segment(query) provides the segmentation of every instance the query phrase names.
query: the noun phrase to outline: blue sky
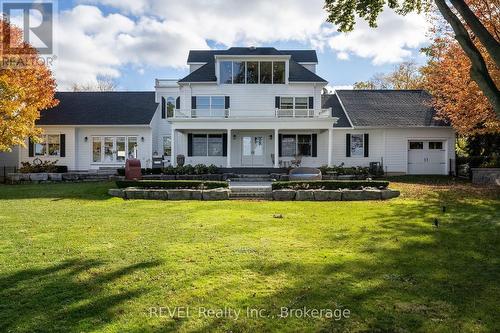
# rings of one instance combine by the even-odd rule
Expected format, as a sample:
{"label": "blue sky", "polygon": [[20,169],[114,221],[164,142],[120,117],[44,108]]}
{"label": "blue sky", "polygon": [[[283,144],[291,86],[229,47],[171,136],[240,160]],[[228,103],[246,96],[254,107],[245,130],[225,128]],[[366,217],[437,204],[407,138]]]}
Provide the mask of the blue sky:
{"label": "blue sky", "polygon": [[114,78],[120,90],[153,90],[154,78],[181,78],[189,72],[185,64],[188,51],[192,49],[226,48],[232,46],[272,46],[278,49],[317,49],[319,61],[317,73],[328,81],[330,86],[348,86],[357,81],[366,80],[376,73],[387,72],[400,62],[411,60],[419,62],[426,61],[418,50],[427,43],[425,35],[428,27],[424,17],[416,14],[402,17],[387,10],[380,16],[378,29],[370,29],[364,21],[358,21],[355,31],[349,34],[339,34],[331,24],[326,23],[322,0],[256,0],[251,2],[240,0],[216,0],[209,2],[201,0],[75,0],[71,1],[59,1],[59,10],[56,39],[58,58],[54,71],[60,90],[66,90],[74,83],[90,83],[103,76]]}

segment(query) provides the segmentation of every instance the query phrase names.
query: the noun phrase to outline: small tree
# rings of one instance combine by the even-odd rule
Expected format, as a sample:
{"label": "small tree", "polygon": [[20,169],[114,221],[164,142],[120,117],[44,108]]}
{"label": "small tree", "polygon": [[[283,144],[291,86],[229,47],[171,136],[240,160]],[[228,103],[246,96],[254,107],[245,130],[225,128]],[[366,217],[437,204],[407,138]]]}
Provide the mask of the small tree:
{"label": "small tree", "polygon": [[11,147],[17,145],[24,146],[26,137],[37,137],[41,132],[35,125],[35,121],[39,118],[41,110],[56,106],[58,101],[54,99],[56,84],[50,70],[43,62],[39,61],[37,50],[22,41],[22,30],[10,25],[5,19],[0,18],[1,29],[0,34],[0,40],[2,51],[14,47],[15,52],[2,54],[3,60],[0,66],[0,151],[10,151]]}
{"label": "small tree", "polygon": [[[348,32],[354,29],[356,15],[368,21],[371,27],[376,27],[377,18],[386,6],[393,9],[399,14],[403,15],[413,12],[429,11],[433,3],[438,8],[439,12],[452,28],[454,33],[454,37],[468,58],[471,64],[469,74],[489,101],[498,116],[500,113],[500,93],[493,79],[482,54],[473,40],[478,40],[497,68],[500,68],[500,44],[498,40],[498,35],[494,34],[486,28],[465,0],[449,0],[450,6],[446,0],[404,0],[400,1],[388,0],[377,1],[373,0],[325,0],[325,8],[329,15],[327,21],[339,25],[339,31]],[[498,1],[489,1],[485,0],[488,10],[498,15]],[[454,12],[458,12],[459,16]]]}
{"label": "small tree", "polygon": [[375,74],[373,77],[366,81],[356,82],[353,87],[356,89],[423,89],[423,79],[418,65],[414,61],[404,62],[395,67],[392,72],[385,74]]}

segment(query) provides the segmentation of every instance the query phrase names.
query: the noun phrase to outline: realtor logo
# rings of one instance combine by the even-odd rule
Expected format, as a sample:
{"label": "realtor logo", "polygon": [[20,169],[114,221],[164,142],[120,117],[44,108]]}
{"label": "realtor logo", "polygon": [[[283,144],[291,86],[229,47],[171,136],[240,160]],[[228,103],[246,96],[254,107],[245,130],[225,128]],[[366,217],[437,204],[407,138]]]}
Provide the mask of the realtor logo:
{"label": "realtor logo", "polygon": [[[37,49],[40,55],[50,55],[54,53],[54,40],[55,0],[47,1],[40,0],[34,1],[0,0],[3,18],[23,31],[23,41],[28,44]],[[5,37],[10,40],[3,43],[3,54],[22,53],[22,49],[17,45],[12,45],[9,36]]]}

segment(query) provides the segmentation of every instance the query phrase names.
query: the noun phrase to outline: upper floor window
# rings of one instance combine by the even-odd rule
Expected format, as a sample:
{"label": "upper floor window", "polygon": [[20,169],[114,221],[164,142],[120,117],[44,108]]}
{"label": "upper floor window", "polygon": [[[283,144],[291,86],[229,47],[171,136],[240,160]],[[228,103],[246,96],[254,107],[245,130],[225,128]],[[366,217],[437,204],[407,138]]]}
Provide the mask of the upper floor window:
{"label": "upper floor window", "polygon": [[308,109],[309,107],[309,97],[280,97],[280,109]]}
{"label": "upper floor window", "polygon": [[172,97],[168,97],[167,100],[167,117],[170,118],[174,116],[175,103],[175,99]]}
{"label": "upper floor window", "polygon": [[225,107],[225,97],[223,96],[196,96],[196,109],[212,109],[223,110]]}
{"label": "upper floor window", "polygon": [[220,61],[220,83],[225,84],[285,84],[285,73],[286,69],[285,61],[245,61]]}

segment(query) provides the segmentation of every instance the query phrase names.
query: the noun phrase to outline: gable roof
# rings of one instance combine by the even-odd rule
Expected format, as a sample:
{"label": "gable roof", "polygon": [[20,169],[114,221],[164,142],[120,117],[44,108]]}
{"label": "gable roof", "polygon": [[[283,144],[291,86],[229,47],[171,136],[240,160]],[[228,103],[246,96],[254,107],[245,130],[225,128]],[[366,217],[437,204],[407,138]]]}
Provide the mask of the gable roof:
{"label": "gable roof", "polygon": [[332,108],[332,117],[338,118],[338,120],[334,127],[352,127],[349,121],[336,94],[322,94],[322,108],[326,109],[328,108]]}
{"label": "gable roof", "polygon": [[450,126],[444,122],[435,119],[436,112],[431,105],[431,95],[423,90],[337,90],[336,92],[353,126],[408,127],[433,126]]}
{"label": "gable roof", "polygon": [[289,82],[328,82],[303,66],[298,62],[317,62],[317,56],[315,50],[309,50],[281,51],[271,47],[260,47],[256,48],[242,47],[233,47],[226,50],[190,51],[188,58],[188,62],[199,63],[205,63],[204,65],[178,81],[179,83],[200,82],[217,82],[215,70],[215,55],[247,55],[245,56],[287,55],[291,56],[289,63]]}
{"label": "gable roof", "polygon": [[213,60],[215,55],[253,55],[257,56],[276,55],[290,55],[292,59],[297,62],[316,63],[318,62],[316,51],[312,50],[278,50],[273,47],[232,47],[226,50],[191,50],[189,53],[187,63],[207,63],[212,60]]}
{"label": "gable roof", "polygon": [[38,125],[149,125],[157,109],[158,103],[155,102],[155,92],[58,92],[54,97],[59,100],[59,105],[53,108],[41,111],[40,119],[35,123]]}

